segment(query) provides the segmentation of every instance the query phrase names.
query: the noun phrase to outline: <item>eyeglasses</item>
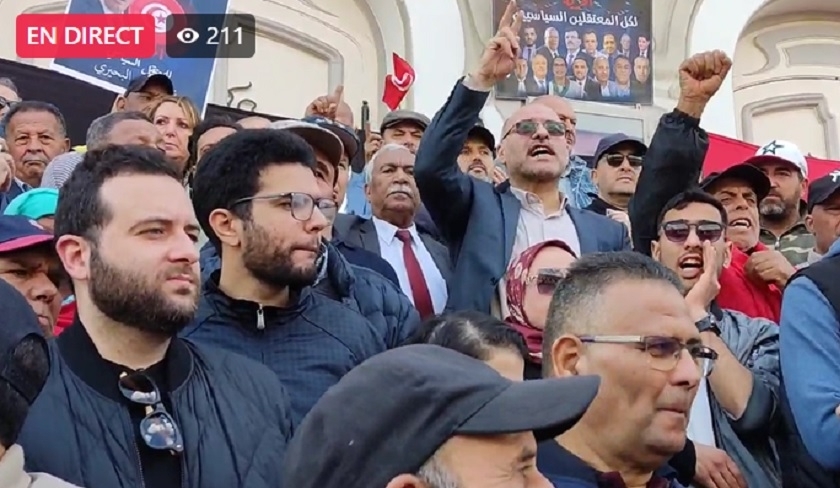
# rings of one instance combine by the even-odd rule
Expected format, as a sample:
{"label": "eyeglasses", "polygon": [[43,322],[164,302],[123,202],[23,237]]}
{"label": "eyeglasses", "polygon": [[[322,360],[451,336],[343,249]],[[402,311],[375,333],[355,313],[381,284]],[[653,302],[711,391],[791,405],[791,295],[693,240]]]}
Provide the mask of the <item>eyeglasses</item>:
{"label": "eyeglasses", "polygon": [[675,369],[680,359],[683,350],[687,350],[696,364],[701,377],[706,378],[712,371],[715,361],[719,355],[712,349],[695,340],[684,343],[674,337],[658,336],[641,336],[619,335],[615,336],[605,335],[603,336],[579,336],[580,340],[585,343],[602,344],[625,344],[634,346],[648,355],[648,363],[652,369],[664,372],[669,372]]}
{"label": "eyeglasses", "polygon": [[529,284],[536,282],[537,291],[541,295],[553,295],[554,292],[558,284],[566,274],[568,270],[557,268],[547,268],[539,270],[536,276],[527,277],[526,282]]}
{"label": "eyeglasses", "polygon": [[337,204],[331,199],[325,198],[317,199],[310,195],[305,193],[295,192],[288,192],[266,195],[262,195],[243,198],[234,202],[231,207],[251,201],[270,200],[274,201],[283,208],[289,209],[293,218],[299,221],[307,221],[311,219],[316,206],[326,218],[333,221],[337,213]]}
{"label": "eyeglasses", "polygon": [[15,106],[15,105],[19,103],[20,102],[16,101],[10,100],[4,97],[0,97],[0,109],[2,109],[8,107],[10,108]]}
{"label": "eyeglasses", "polygon": [[668,240],[678,244],[682,244],[690,237],[692,229],[696,232],[697,238],[702,242],[708,241],[715,242],[722,238],[724,231],[724,225],[718,222],[701,220],[697,222],[690,222],[686,220],[675,220],[662,223],[661,229],[663,233]]}
{"label": "eyeglasses", "polygon": [[564,136],[566,132],[566,127],[564,123],[550,120],[542,122],[531,120],[522,120],[513,125],[504,136],[503,139],[512,133],[525,136],[531,136],[537,132],[542,125],[550,136]]}
{"label": "eyeglasses", "polygon": [[121,375],[118,383],[120,392],[131,402],[146,406],[146,417],[141,421],[139,426],[141,437],[148,447],[158,450],[169,450],[180,454],[184,450],[183,441],[180,431],[172,416],[168,412],[162,402],[162,397],[157,386],[149,376],[139,371],[129,374],[125,373]]}
{"label": "eyeglasses", "polygon": [[617,168],[621,166],[626,159],[629,163],[632,168],[638,168],[642,167],[643,163],[643,157],[636,155],[626,155],[618,153],[614,153],[603,156],[609,166]]}

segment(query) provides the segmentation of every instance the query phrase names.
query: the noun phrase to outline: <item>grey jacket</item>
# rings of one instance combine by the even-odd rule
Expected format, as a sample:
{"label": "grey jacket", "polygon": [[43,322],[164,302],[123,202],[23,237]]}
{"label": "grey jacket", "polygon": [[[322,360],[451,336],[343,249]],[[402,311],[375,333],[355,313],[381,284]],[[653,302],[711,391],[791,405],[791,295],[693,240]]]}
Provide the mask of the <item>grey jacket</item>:
{"label": "grey jacket", "polygon": [[739,312],[719,309],[713,311],[719,323],[721,338],[738,360],[753,373],[754,380],[751,395],[743,415],[735,421],[714,398],[713,391],[709,390],[713,424],[718,447],[726,452],[739,467],[749,487],[774,488],[781,486],[781,474],[775,446],[771,436],[775,423],[780,421],[779,402],[780,369],[779,356],[779,327],[771,321],[759,318],[751,318]]}

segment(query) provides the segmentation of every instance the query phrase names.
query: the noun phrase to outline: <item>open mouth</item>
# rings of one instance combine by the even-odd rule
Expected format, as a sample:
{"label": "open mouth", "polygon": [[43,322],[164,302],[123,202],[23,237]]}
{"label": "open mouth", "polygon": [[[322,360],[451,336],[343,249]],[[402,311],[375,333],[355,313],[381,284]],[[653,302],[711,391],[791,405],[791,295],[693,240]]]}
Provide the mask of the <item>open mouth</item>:
{"label": "open mouth", "polygon": [[538,144],[531,147],[528,152],[528,156],[537,157],[549,155],[555,155],[555,152],[550,146]]}
{"label": "open mouth", "polygon": [[704,260],[701,254],[686,254],[677,261],[678,273],[683,279],[693,279],[697,277],[702,273],[704,266]]}
{"label": "open mouth", "polygon": [[729,221],[729,227],[735,228],[739,228],[748,229],[752,228],[752,224],[750,220],[745,218],[739,218]]}
{"label": "open mouth", "polygon": [[468,168],[468,172],[485,174],[488,172],[487,171],[483,163],[477,162],[476,163],[472,163]]}

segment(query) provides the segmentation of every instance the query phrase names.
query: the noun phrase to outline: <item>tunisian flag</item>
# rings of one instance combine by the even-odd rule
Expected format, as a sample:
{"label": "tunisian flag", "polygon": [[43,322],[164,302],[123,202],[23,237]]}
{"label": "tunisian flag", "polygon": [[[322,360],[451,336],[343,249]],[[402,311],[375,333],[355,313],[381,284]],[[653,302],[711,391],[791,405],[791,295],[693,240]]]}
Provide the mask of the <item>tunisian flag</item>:
{"label": "tunisian flag", "polygon": [[386,76],[384,84],[384,89],[382,101],[392,110],[397,110],[397,109],[415,80],[415,72],[412,66],[405,60],[395,53],[392,54],[393,59],[394,73]]}
{"label": "tunisian flag", "polygon": [[[754,155],[758,149],[758,146],[738,140],[715,134],[709,134],[709,147],[703,164],[703,175],[706,176],[711,173],[722,171],[733,165],[741,163]],[[809,181],[812,181],[833,171],[840,170],[840,161],[828,160],[807,156]]]}

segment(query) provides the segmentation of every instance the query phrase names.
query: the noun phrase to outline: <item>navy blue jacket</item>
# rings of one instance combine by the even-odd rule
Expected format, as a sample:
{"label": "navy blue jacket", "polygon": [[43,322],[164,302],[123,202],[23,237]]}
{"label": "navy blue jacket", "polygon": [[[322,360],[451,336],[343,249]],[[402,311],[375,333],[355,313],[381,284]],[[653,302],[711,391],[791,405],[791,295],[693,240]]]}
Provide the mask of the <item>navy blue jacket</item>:
{"label": "navy blue jacket", "polygon": [[[267,368],[248,359],[219,349],[204,347],[176,339],[169,348],[167,367],[171,385],[171,413],[183,436],[182,476],[184,488],[277,488],[281,473],[280,464],[292,432],[289,399],[282,385]],[[143,486],[136,444],[138,425],[133,422],[115,381],[100,385],[98,373],[90,369],[101,367],[102,361],[91,342],[89,349],[62,347],[58,344],[75,327],[83,327],[77,322],[50,344],[52,370],[45,387],[31,408],[25,425],[18,440],[25,450],[27,471],[49,473],[73,484],[87,488],[135,488]]]}
{"label": "navy blue jacket", "polygon": [[373,252],[351,245],[336,237],[331,241],[335,247],[343,256],[346,261],[353,265],[373,270],[387,279],[399,289],[399,280],[394,269],[385,259]]}
{"label": "navy blue jacket", "polygon": [[[372,269],[352,264],[344,253],[340,252],[338,247],[332,243],[325,243],[326,255],[326,275],[316,288],[367,318],[374,326],[389,349],[401,346],[412,336],[420,322],[420,316],[409,299],[404,295],[399,287]],[[378,259],[383,259],[373,253],[359,248],[352,248],[372,255]]]}
{"label": "navy blue jacket", "polygon": [[[521,207],[519,200],[511,192],[509,182],[495,186],[467,175],[458,168],[457,159],[471,129],[475,125],[490,93],[470,90],[459,80],[449,98],[426,130],[417,152],[414,175],[421,197],[450,250],[455,268],[447,306],[447,310],[475,310],[489,314],[498,283],[503,276],[511,259]],[[567,206],[566,210],[575,224],[582,253],[630,250],[630,239],[625,226],[605,216]]]}
{"label": "navy blue jacket", "polygon": [[298,424],[324,392],[354,367],[370,357],[389,348],[376,327],[359,312],[343,304],[308,288],[299,291],[293,305],[287,308],[265,307],[253,302],[233,299],[225,295],[218,287],[220,271],[216,271],[204,284],[196,320],[182,332],[182,336],[197,343],[213,345],[241,354],[264,364],[274,371],[290,394],[294,426]]}

